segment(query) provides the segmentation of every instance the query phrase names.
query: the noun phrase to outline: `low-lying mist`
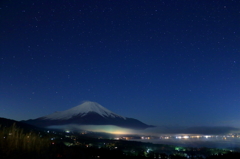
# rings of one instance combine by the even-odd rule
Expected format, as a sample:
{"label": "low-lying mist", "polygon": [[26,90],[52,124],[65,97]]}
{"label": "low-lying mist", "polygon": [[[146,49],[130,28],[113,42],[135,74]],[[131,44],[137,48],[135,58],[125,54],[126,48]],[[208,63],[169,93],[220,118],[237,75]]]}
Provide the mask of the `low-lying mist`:
{"label": "low-lying mist", "polygon": [[82,131],[97,132],[104,133],[108,133],[116,135],[148,135],[157,136],[165,134],[192,134],[213,135],[218,135],[232,133],[240,133],[240,129],[239,128],[229,127],[223,127],[225,126],[219,127],[205,127],[207,126],[199,127],[177,127],[159,126],[151,128],[149,128],[141,130],[137,130],[119,127],[120,126],[108,125],[83,125],[71,124],[71,125],[51,126],[47,128],[66,130]]}

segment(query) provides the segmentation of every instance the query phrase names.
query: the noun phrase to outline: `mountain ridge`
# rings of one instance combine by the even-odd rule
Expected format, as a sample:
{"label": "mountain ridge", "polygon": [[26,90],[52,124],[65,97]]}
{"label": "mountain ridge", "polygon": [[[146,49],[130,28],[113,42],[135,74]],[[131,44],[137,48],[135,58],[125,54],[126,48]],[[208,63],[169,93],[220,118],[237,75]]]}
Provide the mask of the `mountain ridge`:
{"label": "mountain ridge", "polygon": [[137,119],[124,117],[113,112],[107,109],[99,104],[95,102],[87,101],[77,106],[64,111],[58,112],[34,119],[27,120],[25,121],[21,121],[35,126],[42,127],[46,127],[56,125],[66,125],[70,124],[87,125],[113,125],[125,128],[136,129],[145,129],[150,127],[154,127],[155,126],[148,125],[138,120]]}

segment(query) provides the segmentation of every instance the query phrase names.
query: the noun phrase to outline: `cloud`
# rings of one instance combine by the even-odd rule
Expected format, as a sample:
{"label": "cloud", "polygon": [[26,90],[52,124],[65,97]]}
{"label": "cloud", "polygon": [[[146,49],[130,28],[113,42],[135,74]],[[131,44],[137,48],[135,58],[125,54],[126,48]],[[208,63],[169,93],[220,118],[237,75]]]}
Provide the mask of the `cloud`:
{"label": "cloud", "polygon": [[172,127],[160,126],[155,128],[149,129],[147,129],[143,132],[146,133],[150,133],[154,135],[159,134],[193,134],[214,135],[218,135],[225,134],[229,133],[240,132],[240,130],[239,128],[231,127],[222,126],[214,127],[201,126],[199,127],[183,127],[177,126],[179,127]]}
{"label": "cloud", "polygon": [[209,127],[205,126],[199,127],[182,127],[178,126],[178,127],[158,126],[153,128],[149,128],[144,130],[140,130],[128,129],[112,125],[64,125],[60,126],[52,126],[47,128],[49,128],[69,130],[86,131],[97,132],[115,134],[121,135],[119,134],[126,135],[126,134],[133,135],[152,135],[171,134],[193,134],[212,135],[218,135],[232,133],[240,133],[240,128],[230,127],[221,126],[217,127]]}
{"label": "cloud", "polygon": [[54,126],[49,126],[48,128],[56,129],[71,130],[85,131],[98,132],[104,133],[119,134],[133,134],[135,133],[134,130],[120,127],[112,125],[83,125],[72,124],[68,125]]}

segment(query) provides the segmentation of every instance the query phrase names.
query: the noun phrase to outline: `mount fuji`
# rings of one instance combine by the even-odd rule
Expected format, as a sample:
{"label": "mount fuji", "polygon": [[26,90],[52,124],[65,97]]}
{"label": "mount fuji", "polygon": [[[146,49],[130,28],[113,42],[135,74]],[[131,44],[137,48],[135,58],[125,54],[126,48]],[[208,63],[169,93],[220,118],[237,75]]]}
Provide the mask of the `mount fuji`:
{"label": "mount fuji", "polygon": [[121,116],[105,108],[99,104],[95,102],[92,102],[88,101],[83,103],[82,104],[72,108],[64,111],[58,112],[35,119],[32,119],[24,121],[25,123],[39,127],[57,126],[73,124],[80,125],[112,125],[121,127],[125,128],[136,129],[145,129],[149,127],[154,127],[150,125],[148,125],[138,120],[133,118],[129,118]]}

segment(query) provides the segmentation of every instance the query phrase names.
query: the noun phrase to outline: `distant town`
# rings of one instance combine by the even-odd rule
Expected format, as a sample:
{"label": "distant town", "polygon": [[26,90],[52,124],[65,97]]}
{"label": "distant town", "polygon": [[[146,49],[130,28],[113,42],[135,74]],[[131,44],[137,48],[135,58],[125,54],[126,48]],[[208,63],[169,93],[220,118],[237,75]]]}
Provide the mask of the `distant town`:
{"label": "distant town", "polygon": [[[106,149],[110,151],[121,151],[125,155],[133,157],[152,158],[156,159],[157,158],[161,159],[180,158],[207,158],[211,156],[216,156],[214,157],[226,155],[230,153],[240,153],[240,148],[227,149],[223,149],[200,147],[184,147],[171,145],[159,144],[154,144],[147,141],[154,139],[160,139],[164,140],[175,139],[180,140],[195,139],[199,139],[204,138],[202,139],[218,138],[223,140],[227,140],[229,138],[240,138],[240,134],[213,135],[164,135],[159,137],[153,136],[131,136],[111,137],[107,137],[106,134],[87,132],[86,131],[79,133],[75,133],[68,130],[60,133],[55,131],[48,130],[47,133],[57,136],[51,138],[53,144],[62,140],[65,146],[69,147],[73,147],[77,146],[83,148],[89,148],[98,150],[101,149]],[[96,158],[101,158],[101,156],[93,156]],[[58,135],[63,135],[60,139]],[[132,141],[136,139],[138,139],[138,141]],[[90,138],[90,136],[94,137],[96,138]],[[139,140],[144,142],[139,142]]]}

